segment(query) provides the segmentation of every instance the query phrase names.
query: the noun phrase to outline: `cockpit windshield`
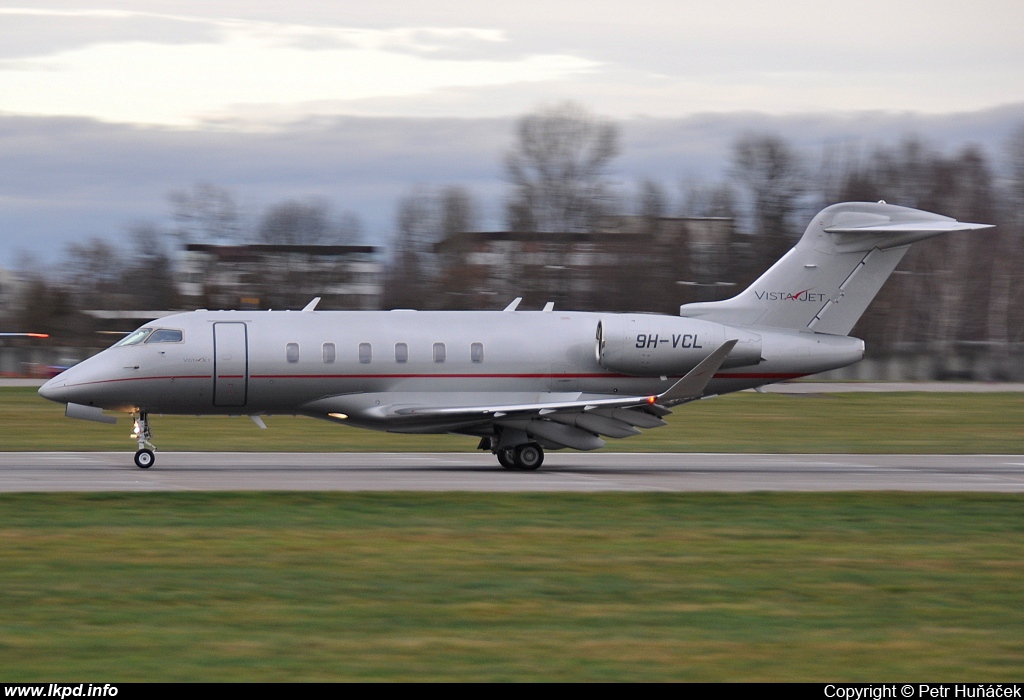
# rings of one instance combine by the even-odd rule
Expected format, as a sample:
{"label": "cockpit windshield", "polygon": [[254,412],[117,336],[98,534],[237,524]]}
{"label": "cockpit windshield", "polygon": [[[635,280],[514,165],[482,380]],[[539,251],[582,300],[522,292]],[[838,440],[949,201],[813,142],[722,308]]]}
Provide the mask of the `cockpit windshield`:
{"label": "cockpit windshield", "polygon": [[114,345],[114,347],[136,345],[144,341],[148,335],[152,332],[153,328],[140,328],[130,334]]}
{"label": "cockpit windshield", "polygon": [[152,333],[152,335],[144,341],[147,343],[154,343],[183,342],[183,333],[181,330],[173,329],[158,329]]}

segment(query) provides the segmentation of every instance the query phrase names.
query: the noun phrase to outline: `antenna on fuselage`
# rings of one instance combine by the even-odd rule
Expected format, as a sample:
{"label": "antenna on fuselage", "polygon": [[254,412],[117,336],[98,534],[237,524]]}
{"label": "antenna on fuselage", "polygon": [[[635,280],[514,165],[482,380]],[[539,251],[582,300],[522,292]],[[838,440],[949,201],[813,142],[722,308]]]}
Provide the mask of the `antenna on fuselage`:
{"label": "antenna on fuselage", "polygon": [[516,297],[509,305],[504,308],[503,312],[514,312],[522,300],[522,297]]}
{"label": "antenna on fuselage", "polygon": [[301,311],[307,312],[314,311],[317,305],[321,301],[321,297],[314,297]]}

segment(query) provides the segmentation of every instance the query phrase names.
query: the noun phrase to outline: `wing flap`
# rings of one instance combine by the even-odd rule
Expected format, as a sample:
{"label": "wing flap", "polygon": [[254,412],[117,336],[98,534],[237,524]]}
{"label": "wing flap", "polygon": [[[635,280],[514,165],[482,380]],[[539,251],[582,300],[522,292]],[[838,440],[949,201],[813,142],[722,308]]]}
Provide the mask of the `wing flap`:
{"label": "wing flap", "polygon": [[543,439],[559,445],[579,450],[586,451],[597,449],[605,445],[605,441],[588,431],[572,426],[550,420],[528,419],[499,421],[501,426],[523,430],[531,437]]}
{"label": "wing flap", "polygon": [[576,413],[556,413],[551,415],[550,419],[556,422],[581,428],[589,432],[617,439],[638,435],[641,431],[629,424],[609,417],[592,413],[574,412]]}
{"label": "wing flap", "polygon": [[624,409],[620,408],[604,409],[600,408],[592,411],[593,414],[602,415],[638,428],[644,428],[648,429],[668,425],[665,421],[658,417],[641,409]]}

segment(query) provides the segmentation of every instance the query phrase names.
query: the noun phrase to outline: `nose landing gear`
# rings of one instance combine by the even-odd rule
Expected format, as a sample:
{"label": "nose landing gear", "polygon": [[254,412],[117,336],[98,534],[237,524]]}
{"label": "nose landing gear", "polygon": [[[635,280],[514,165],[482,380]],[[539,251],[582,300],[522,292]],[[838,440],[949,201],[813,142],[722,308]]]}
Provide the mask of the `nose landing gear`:
{"label": "nose landing gear", "polygon": [[134,460],[137,466],[142,469],[147,469],[152,466],[155,461],[155,457],[154,453],[157,448],[151,442],[152,434],[148,421],[148,415],[144,412],[140,412],[135,416],[134,423],[134,430],[131,437],[138,440],[138,449],[134,456]]}

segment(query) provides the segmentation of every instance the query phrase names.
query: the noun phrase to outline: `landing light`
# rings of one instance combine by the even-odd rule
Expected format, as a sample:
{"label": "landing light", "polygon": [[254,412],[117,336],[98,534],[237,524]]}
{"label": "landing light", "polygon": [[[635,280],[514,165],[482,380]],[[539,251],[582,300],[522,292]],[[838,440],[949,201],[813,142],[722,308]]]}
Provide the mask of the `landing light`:
{"label": "landing light", "polygon": [[343,420],[348,418],[348,415],[343,413],[328,413],[329,417],[332,417],[337,419],[341,419]]}

